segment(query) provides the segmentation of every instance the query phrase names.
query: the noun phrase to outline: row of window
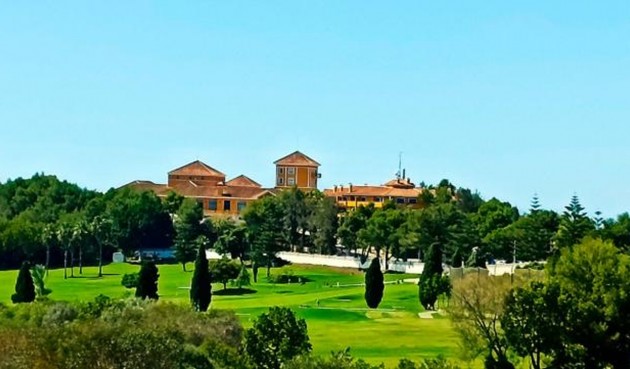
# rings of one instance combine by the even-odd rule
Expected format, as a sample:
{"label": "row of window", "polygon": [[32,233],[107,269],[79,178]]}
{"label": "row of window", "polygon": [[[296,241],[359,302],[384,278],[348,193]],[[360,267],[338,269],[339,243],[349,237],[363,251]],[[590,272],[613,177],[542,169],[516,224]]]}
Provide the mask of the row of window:
{"label": "row of window", "polygon": [[[288,186],[292,186],[295,185],[295,178],[290,177],[290,178],[287,179],[287,184]],[[278,185],[284,185],[284,178],[280,177],[278,177],[277,182]]]}
{"label": "row of window", "polygon": [[[290,175],[295,175],[296,169],[295,167],[290,167],[285,169],[287,169],[287,174]],[[284,175],[284,172],[285,168],[281,167],[279,168],[278,169],[278,175]]]}
{"label": "row of window", "polygon": [[[211,211],[216,211],[218,208],[218,200],[212,199],[213,200],[209,200],[207,205],[207,209]],[[231,209],[232,201],[228,200],[223,200],[223,210],[226,211],[230,211]],[[236,205],[237,205],[237,209],[240,213],[246,206],[248,204],[244,201],[238,201]]]}
{"label": "row of window", "polygon": [[[340,201],[358,201],[365,202],[369,201],[374,202],[382,202],[385,200],[381,197],[374,197],[372,200],[368,200],[367,197],[344,196],[342,197],[338,197],[337,200]],[[407,203],[410,204],[416,204],[418,199],[414,198],[408,198],[398,197],[394,199],[396,203],[401,204]]]}

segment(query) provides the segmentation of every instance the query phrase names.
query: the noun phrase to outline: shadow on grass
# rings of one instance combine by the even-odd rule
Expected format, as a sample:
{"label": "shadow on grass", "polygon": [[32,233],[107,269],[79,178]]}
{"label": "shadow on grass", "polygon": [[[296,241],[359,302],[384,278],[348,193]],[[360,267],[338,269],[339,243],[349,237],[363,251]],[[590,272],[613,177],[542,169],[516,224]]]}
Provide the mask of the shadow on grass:
{"label": "shadow on grass", "polygon": [[225,289],[214,291],[212,293],[213,295],[222,296],[232,296],[245,295],[257,293],[257,291],[255,290],[250,289],[246,288],[241,289],[235,288],[227,288],[229,289]]}

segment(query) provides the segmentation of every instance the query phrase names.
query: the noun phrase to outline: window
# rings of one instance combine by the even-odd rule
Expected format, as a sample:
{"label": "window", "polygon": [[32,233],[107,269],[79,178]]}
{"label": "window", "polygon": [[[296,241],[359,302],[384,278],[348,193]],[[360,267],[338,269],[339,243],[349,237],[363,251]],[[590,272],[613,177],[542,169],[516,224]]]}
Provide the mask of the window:
{"label": "window", "polygon": [[287,183],[289,183],[287,184],[291,186],[295,185],[295,178],[288,178]]}
{"label": "window", "polygon": [[277,184],[279,185],[283,185],[284,183],[284,179],[280,177],[277,179]]}
{"label": "window", "polygon": [[381,197],[374,197],[374,202],[382,202],[382,201]]}
{"label": "window", "polygon": [[208,205],[208,209],[212,211],[216,211],[217,209],[217,200],[209,200]]}
{"label": "window", "polygon": [[284,168],[280,167],[279,169],[278,167],[278,173],[279,175],[283,175],[284,173]]}
{"label": "window", "polygon": [[290,175],[294,175],[295,173],[295,169],[294,167],[290,167],[287,169],[287,173]]}
{"label": "window", "polygon": [[231,202],[230,200],[226,200],[224,201],[224,205],[223,207],[224,211],[228,211],[231,210]]}
{"label": "window", "polygon": [[405,203],[405,199],[403,198],[396,198],[396,203],[399,204],[403,204]]}
{"label": "window", "polygon": [[409,201],[410,204],[415,204],[417,203],[417,199],[415,198],[410,198]]}
{"label": "window", "polygon": [[247,205],[245,201],[239,201],[237,204],[237,208],[240,213],[243,209],[245,209],[246,205]]}
{"label": "window", "polygon": [[359,201],[365,202],[366,201],[366,197],[361,197],[360,196]]}

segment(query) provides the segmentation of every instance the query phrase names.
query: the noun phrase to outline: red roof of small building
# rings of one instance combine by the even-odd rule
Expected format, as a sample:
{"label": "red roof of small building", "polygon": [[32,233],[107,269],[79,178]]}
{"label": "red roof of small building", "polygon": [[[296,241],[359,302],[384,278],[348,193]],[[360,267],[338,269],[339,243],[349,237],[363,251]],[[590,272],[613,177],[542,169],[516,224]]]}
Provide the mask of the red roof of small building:
{"label": "red roof of small building", "polygon": [[198,160],[192,162],[180,167],[173,170],[168,173],[168,175],[196,176],[206,176],[221,177],[225,177],[225,174],[221,172]]}
{"label": "red roof of small building", "polygon": [[253,187],[258,187],[258,188],[262,187],[260,184],[248,177],[244,175],[240,175],[240,176],[234,178],[226,182],[227,187],[228,186],[234,186]]}
{"label": "red roof of small building", "polygon": [[274,162],[274,164],[279,165],[307,166],[313,167],[318,167],[321,165],[316,161],[304,154],[299,151],[296,151]]}

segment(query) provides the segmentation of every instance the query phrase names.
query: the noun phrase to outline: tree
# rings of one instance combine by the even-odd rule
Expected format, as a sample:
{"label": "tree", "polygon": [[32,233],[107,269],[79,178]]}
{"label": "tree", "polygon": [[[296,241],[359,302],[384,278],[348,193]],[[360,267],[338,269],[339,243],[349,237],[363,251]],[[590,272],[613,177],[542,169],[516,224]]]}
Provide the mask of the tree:
{"label": "tree", "polygon": [[102,216],[95,216],[88,226],[89,230],[97,244],[98,248],[98,278],[102,277],[103,257],[103,249],[105,245],[110,244],[112,237],[112,223],[110,219],[106,217]]}
{"label": "tree", "polygon": [[441,294],[450,292],[450,280],[446,277],[441,276],[443,272],[442,261],[442,252],[438,243],[434,243],[430,248],[424,260],[425,262],[423,270],[419,280],[419,299],[422,306],[427,310],[435,310],[435,303]]}
{"label": "tree", "polygon": [[306,197],[305,193],[296,187],[280,192],[278,200],[282,209],[284,226],[284,230],[283,234],[287,242],[294,252],[299,243],[300,250],[304,248],[305,232],[310,214],[310,210],[306,203]]}
{"label": "tree", "polygon": [[504,310],[504,300],[513,285],[509,277],[494,277],[478,273],[465,274],[463,278],[454,281],[452,296],[447,309],[455,330],[460,337],[461,345],[468,359],[472,359],[482,356],[486,357],[490,367],[512,367],[508,359],[509,346],[504,332],[500,325]]}
{"label": "tree", "polygon": [[[558,302],[560,307],[559,315],[563,318],[561,322],[563,329],[558,333],[565,337],[563,348],[578,348],[577,362],[585,363],[587,368],[603,368],[609,365],[614,369],[627,368],[630,361],[630,297],[630,256],[623,254],[609,242],[586,238],[583,242],[570,249],[564,249],[553,268],[549,270],[549,285],[556,285],[559,290]],[[554,354],[556,359],[574,355],[570,352],[559,351]]]}
{"label": "tree", "polygon": [[151,299],[156,300],[159,298],[158,293],[158,277],[159,279],[158,269],[154,262],[144,262],[139,273],[138,281],[138,285],[136,289],[135,296],[144,299]]}
{"label": "tree", "polygon": [[238,277],[240,270],[241,270],[238,265],[228,259],[224,257],[214,262],[211,268],[212,272],[212,280],[219,282],[223,284],[224,290],[227,288],[227,282]]}
{"label": "tree", "polygon": [[[253,263],[255,269],[260,262],[266,264],[268,278],[270,275],[270,270],[276,253],[286,248],[286,241],[282,236],[285,229],[282,222],[277,221],[283,218],[283,210],[279,201],[272,196],[268,196],[253,202],[246,208],[243,214],[243,219],[245,220],[252,250]],[[255,276],[257,271],[254,271]]]}
{"label": "tree", "polygon": [[240,290],[244,287],[246,286],[250,286],[251,282],[250,280],[250,276],[245,265],[241,265],[241,268],[239,273],[236,279],[235,278],[235,283],[238,289]]}
{"label": "tree", "polygon": [[209,238],[210,232],[208,223],[204,222],[203,215],[203,208],[194,200],[187,197],[182,203],[177,213],[175,224],[175,232],[176,232],[174,249],[176,260],[182,264],[183,271],[186,271],[186,263],[195,260],[196,250],[196,242],[200,236],[205,236]]}
{"label": "tree", "polygon": [[364,296],[366,303],[369,307],[374,309],[378,307],[383,297],[384,285],[384,279],[379,260],[378,258],[373,258],[371,263],[365,274],[365,292]]}
{"label": "tree", "polygon": [[[355,250],[355,252],[360,248],[364,250],[366,249],[358,236],[359,231],[365,228],[368,221],[376,210],[373,204],[369,204],[369,206],[360,206],[353,211],[347,212],[343,215],[342,220],[337,232],[337,236],[341,241],[342,245],[346,247],[349,250]],[[367,253],[363,251],[362,256],[367,257]]]}
{"label": "tree", "polygon": [[44,266],[40,265],[36,265],[32,267],[31,273],[35,288],[36,296],[42,298],[46,296],[53,291],[45,287],[45,283],[47,270]]}
{"label": "tree", "polygon": [[264,369],[280,369],[283,363],[299,355],[308,354],[311,350],[311,345],[308,336],[306,322],[302,319],[296,319],[295,314],[289,308],[279,307],[271,307],[267,313],[263,313],[255,320],[252,328],[248,329],[245,333],[245,351],[257,368]]}
{"label": "tree", "polygon": [[626,212],[621,214],[615,219],[609,219],[604,221],[601,233],[603,239],[612,241],[616,247],[627,253],[630,252],[630,215]]}
{"label": "tree", "polygon": [[337,240],[336,236],[338,227],[338,210],[333,199],[326,197],[318,201],[312,214],[309,220],[311,230],[314,234],[313,239],[314,244],[320,254],[336,254],[336,248]]}
{"label": "tree", "polygon": [[68,254],[72,246],[72,233],[71,226],[68,224],[63,222],[57,225],[56,235],[58,243],[61,247],[63,251],[63,255],[64,279],[67,279],[67,270]]}
{"label": "tree", "polygon": [[190,299],[194,310],[200,312],[206,312],[211,302],[211,276],[206,255],[206,250],[204,244],[199,244],[197,255],[195,262],[195,267],[191,283],[190,295]]}
{"label": "tree", "polygon": [[559,248],[563,248],[570,247],[578,243],[591,232],[594,228],[593,224],[586,214],[585,209],[581,204],[577,195],[573,195],[569,204],[565,208],[560,220],[560,226],[557,235],[557,243]]}
{"label": "tree", "polygon": [[217,233],[217,240],[214,245],[215,251],[220,254],[229,254],[232,259],[238,258],[242,264],[249,250],[248,249],[247,229],[244,223],[237,223],[230,219],[220,219],[214,223],[214,227]]}
{"label": "tree", "polygon": [[456,248],[455,252],[452,257],[451,264],[452,268],[459,268],[463,267],[463,261],[464,263],[463,256],[461,250],[461,248],[457,247],[459,248]]}
{"label": "tree", "polygon": [[36,295],[35,288],[32,277],[30,271],[30,264],[25,261],[19,271],[15,287],[15,293],[11,297],[12,303],[28,303],[34,301]]}
{"label": "tree", "polygon": [[401,234],[399,230],[405,222],[404,214],[400,209],[384,207],[375,211],[373,215],[368,220],[365,228],[359,231],[358,235],[364,244],[375,247],[377,259],[381,257],[381,250],[385,251],[384,259],[386,270],[388,267],[388,261],[391,251],[399,255]]}
{"label": "tree", "polygon": [[533,369],[541,369],[544,356],[561,348],[562,344],[562,322],[565,318],[561,314],[562,310],[559,305],[559,289],[554,285],[546,285],[542,282],[535,281],[524,287],[517,287],[509,292],[505,301],[505,309],[501,318],[501,326],[505,333],[508,344],[522,357],[529,357],[530,363]]}

